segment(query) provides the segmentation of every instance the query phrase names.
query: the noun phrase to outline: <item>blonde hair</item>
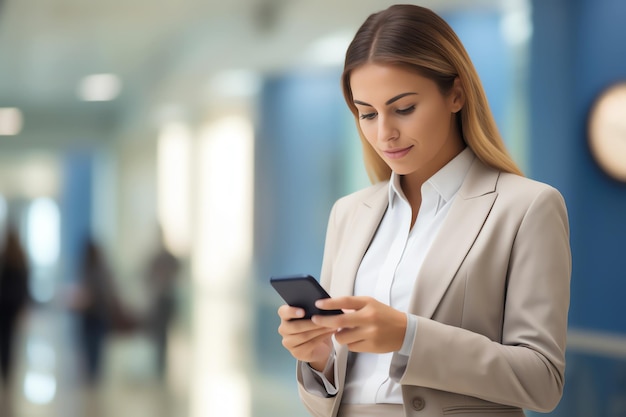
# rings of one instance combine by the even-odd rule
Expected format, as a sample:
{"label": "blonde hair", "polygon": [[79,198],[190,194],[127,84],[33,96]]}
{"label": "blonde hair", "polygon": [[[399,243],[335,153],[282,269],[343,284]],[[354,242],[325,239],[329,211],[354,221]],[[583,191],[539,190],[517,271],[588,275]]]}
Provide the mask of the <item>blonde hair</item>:
{"label": "blonde hair", "polygon": [[440,17],[429,9],[414,5],[394,5],[383,11],[370,15],[359,29],[347,50],[342,78],[342,86],[345,99],[357,122],[357,128],[362,141],[365,165],[369,178],[373,183],[389,179],[391,171],[364,137],[358,122],[358,111],[353,102],[350,80],[351,71],[367,63],[394,65],[411,68],[421,75],[435,81],[443,94],[447,94],[457,77],[465,96],[465,105],[456,115],[463,140],[483,163],[501,171],[523,175],[507,150],[499,133],[480,80],[476,71],[462,43],[449,25]]}

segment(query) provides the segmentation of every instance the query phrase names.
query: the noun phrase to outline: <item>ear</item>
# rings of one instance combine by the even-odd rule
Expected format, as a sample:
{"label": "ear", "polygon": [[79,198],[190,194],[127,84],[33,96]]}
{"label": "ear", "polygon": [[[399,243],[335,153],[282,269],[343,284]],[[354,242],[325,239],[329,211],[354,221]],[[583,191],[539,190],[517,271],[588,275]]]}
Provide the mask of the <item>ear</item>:
{"label": "ear", "polygon": [[456,77],[453,84],[452,88],[450,92],[449,99],[450,106],[452,113],[456,113],[462,109],[465,103],[465,94],[463,89],[461,85],[460,78]]}

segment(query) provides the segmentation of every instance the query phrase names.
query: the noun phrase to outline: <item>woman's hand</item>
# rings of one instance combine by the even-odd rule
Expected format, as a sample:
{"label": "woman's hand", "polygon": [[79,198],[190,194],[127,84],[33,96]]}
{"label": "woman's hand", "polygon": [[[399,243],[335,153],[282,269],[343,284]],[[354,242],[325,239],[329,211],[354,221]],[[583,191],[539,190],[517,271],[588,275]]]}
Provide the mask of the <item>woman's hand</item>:
{"label": "woman's hand", "polygon": [[332,342],[331,338],[336,329],[318,325],[307,319],[301,320],[291,320],[303,317],[304,312],[301,308],[291,307],[287,305],[282,305],[278,310],[278,314],[281,319],[281,323],[278,329],[278,333],[283,337],[282,343],[285,348],[291,353],[293,357],[304,362],[308,362],[311,367],[319,371],[323,370],[333,350]]}
{"label": "woman's hand", "polygon": [[335,339],[338,343],[347,345],[349,350],[355,352],[384,353],[398,351],[402,346],[406,332],[407,320],[406,314],[395,309],[370,297],[360,296],[348,296],[344,297],[322,299],[316,302],[317,307],[323,309],[342,309],[346,314],[330,316],[317,315],[312,317],[312,321],[315,325],[324,327],[331,331],[335,331]]}

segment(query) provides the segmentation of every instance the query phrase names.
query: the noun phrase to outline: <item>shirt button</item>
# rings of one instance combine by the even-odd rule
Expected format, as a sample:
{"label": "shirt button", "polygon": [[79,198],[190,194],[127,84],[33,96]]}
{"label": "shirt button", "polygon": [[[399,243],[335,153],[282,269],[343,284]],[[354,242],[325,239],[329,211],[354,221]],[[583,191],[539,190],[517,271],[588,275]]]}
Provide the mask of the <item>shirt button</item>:
{"label": "shirt button", "polygon": [[421,397],[414,397],[412,401],[412,406],[414,410],[418,411],[422,410],[425,406],[425,402],[423,398]]}

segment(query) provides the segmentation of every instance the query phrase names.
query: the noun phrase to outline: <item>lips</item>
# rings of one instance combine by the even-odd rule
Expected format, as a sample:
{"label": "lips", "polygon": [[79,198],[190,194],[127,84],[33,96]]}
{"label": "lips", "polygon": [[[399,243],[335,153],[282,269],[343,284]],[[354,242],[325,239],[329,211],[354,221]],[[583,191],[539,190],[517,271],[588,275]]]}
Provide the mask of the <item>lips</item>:
{"label": "lips", "polygon": [[385,156],[390,159],[398,159],[403,157],[407,154],[408,154],[411,149],[414,146],[408,146],[410,147],[403,148],[399,148],[387,150],[382,151]]}

